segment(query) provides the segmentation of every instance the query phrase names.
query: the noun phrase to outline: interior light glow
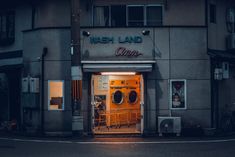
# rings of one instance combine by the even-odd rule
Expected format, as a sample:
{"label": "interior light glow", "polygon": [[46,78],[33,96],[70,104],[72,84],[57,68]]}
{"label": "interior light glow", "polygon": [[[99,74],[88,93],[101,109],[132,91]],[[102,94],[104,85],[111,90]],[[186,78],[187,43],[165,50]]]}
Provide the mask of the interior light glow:
{"label": "interior light glow", "polygon": [[101,72],[101,75],[134,75],[137,73],[135,72]]}

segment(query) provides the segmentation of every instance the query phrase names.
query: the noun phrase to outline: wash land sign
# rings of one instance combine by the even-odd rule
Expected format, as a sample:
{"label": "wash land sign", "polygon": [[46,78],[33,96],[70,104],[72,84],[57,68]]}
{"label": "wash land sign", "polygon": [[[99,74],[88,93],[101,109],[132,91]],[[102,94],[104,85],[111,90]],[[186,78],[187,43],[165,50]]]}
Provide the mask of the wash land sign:
{"label": "wash land sign", "polygon": [[113,37],[90,37],[90,43],[93,44],[113,44],[117,42],[120,43],[142,43],[143,39],[142,41],[142,37],[138,36],[128,36],[124,37],[118,37],[115,42],[115,38]]}
{"label": "wash land sign", "polygon": [[[122,44],[131,44],[133,43],[138,44],[143,42],[143,40],[141,36],[135,36],[117,37],[118,38],[103,36],[105,37],[90,37],[90,44],[113,44],[117,43]],[[116,57],[122,56],[131,57],[137,57],[143,55],[143,53],[142,53],[137,50],[131,50],[124,47],[118,47],[115,51],[114,53]]]}

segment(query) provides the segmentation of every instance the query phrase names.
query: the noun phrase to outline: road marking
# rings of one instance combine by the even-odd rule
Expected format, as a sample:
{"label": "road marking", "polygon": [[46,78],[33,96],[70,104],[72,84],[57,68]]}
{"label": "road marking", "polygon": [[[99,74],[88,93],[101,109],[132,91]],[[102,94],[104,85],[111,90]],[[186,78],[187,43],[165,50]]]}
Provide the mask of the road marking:
{"label": "road marking", "polygon": [[105,144],[125,144],[185,144],[202,143],[213,143],[230,142],[234,142],[235,140],[235,139],[228,139],[210,140],[201,140],[183,141],[138,141],[128,142],[122,141],[124,142],[119,141],[119,142],[95,141],[70,141],[52,140],[39,140],[27,139],[9,138],[0,138],[0,140],[7,140],[21,142],[27,142],[44,143],[53,143],[70,144]]}

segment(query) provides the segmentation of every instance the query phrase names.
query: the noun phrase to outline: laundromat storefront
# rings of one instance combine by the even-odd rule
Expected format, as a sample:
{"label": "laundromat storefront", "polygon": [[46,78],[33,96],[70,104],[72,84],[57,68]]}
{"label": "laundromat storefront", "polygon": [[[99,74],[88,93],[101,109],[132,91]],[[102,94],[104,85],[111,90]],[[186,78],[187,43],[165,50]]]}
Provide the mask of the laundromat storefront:
{"label": "laundromat storefront", "polygon": [[90,84],[91,92],[91,126],[93,134],[126,133],[143,133],[144,125],[144,73],[151,72],[152,70],[152,66],[155,62],[153,59],[152,51],[149,47],[152,42],[150,38],[137,33],[135,32],[141,32],[141,30],[136,31],[125,31],[117,29],[112,32],[112,36],[102,34],[110,34],[104,30],[102,31],[90,31],[91,37],[83,37],[84,43],[82,58],[83,72],[91,74],[91,80]]}

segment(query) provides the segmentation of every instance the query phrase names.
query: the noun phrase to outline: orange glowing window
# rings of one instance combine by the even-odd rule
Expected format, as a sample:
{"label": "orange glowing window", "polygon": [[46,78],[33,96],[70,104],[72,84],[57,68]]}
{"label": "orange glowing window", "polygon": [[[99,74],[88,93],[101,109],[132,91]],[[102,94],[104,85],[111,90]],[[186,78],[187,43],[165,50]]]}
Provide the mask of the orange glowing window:
{"label": "orange glowing window", "polygon": [[49,110],[63,110],[64,108],[64,82],[62,81],[48,81],[48,104],[49,104],[48,106]]}

